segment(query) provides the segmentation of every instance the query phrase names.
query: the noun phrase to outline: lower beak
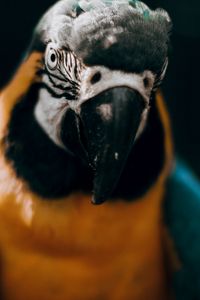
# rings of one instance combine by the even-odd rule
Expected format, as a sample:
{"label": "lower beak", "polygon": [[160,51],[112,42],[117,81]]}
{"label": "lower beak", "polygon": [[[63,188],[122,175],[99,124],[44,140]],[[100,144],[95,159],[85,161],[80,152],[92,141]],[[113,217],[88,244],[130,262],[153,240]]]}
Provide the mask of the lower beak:
{"label": "lower beak", "polygon": [[95,204],[100,204],[110,197],[118,182],[132,147],[139,127],[144,106],[143,98],[135,91],[131,89],[123,87],[111,89],[88,100],[81,105],[79,119],[79,128],[81,144],[85,150],[90,165],[93,169],[95,174],[94,179],[93,198],[92,202]]}

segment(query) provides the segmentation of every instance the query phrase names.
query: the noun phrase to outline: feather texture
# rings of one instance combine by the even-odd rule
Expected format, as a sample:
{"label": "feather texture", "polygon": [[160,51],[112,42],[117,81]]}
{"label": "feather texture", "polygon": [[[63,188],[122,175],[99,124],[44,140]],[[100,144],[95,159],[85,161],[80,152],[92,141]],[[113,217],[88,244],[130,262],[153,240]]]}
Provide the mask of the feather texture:
{"label": "feather texture", "polygon": [[175,168],[169,179],[167,189],[167,195],[164,208],[165,219],[168,230],[172,238],[175,249],[180,262],[180,266],[173,274],[173,280],[174,288],[177,300],[195,300],[200,299],[200,184],[196,177],[192,173],[190,169],[186,165],[179,161],[178,160]]}

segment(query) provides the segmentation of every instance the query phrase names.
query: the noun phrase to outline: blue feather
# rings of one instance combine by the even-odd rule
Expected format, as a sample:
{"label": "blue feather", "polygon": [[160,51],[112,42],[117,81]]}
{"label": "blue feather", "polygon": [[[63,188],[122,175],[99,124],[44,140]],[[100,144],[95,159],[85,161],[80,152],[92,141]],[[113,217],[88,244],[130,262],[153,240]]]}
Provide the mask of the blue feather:
{"label": "blue feather", "polygon": [[167,187],[167,196],[164,208],[166,225],[172,238],[179,258],[182,266],[181,269],[174,273],[173,277],[176,299],[181,300],[195,300],[200,299],[200,184],[196,177],[192,173],[186,165],[179,161],[178,161],[174,170],[169,179]]}

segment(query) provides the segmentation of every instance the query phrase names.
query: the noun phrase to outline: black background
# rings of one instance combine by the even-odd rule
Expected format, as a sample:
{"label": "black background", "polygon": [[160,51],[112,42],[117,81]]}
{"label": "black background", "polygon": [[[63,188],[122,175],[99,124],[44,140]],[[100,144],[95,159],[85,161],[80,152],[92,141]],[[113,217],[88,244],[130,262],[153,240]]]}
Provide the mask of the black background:
{"label": "black background", "polygon": [[[176,148],[176,152],[188,162],[200,177],[200,81],[200,0],[146,0],[146,2],[151,8],[162,7],[167,9],[171,16],[174,24],[172,39],[172,51],[168,73],[163,85],[163,89],[171,116],[175,142]],[[25,0],[17,1],[1,0],[0,7],[0,88],[6,83],[19,63],[28,44],[31,38],[32,31],[38,20],[47,8],[55,2],[55,0],[36,0],[38,1]]]}

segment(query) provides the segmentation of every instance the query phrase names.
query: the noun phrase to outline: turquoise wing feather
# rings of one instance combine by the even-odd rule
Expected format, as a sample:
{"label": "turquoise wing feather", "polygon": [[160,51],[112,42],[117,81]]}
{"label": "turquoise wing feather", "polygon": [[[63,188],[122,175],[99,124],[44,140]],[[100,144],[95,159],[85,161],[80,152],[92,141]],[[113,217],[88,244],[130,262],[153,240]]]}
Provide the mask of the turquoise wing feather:
{"label": "turquoise wing feather", "polygon": [[181,269],[173,274],[173,281],[175,294],[177,300],[195,300],[200,299],[200,183],[187,166],[181,162],[178,161],[174,170],[169,179],[167,187],[167,197],[165,203],[164,209],[166,225],[173,240],[175,248],[181,264]]}

